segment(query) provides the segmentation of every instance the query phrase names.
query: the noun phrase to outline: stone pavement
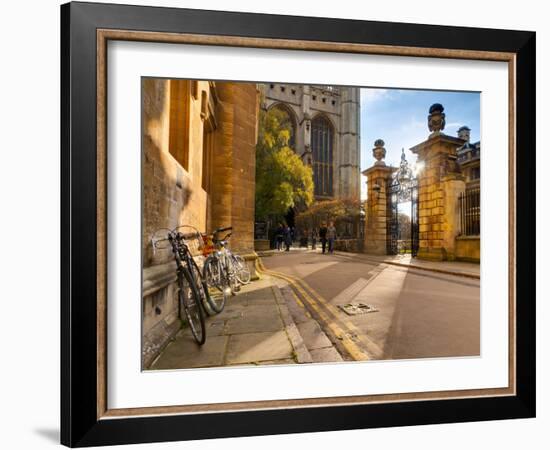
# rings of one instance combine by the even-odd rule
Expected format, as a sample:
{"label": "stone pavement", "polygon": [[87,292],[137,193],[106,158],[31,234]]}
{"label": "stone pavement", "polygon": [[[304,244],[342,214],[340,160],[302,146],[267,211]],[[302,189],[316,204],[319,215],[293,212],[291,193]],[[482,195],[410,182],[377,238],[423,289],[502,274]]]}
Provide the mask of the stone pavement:
{"label": "stone pavement", "polygon": [[[304,343],[298,327],[291,315],[279,288],[270,277],[263,276],[261,279],[243,287],[237,296],[230,297],[222,313],[206,318],[207,339],[203,346],[199,346],[194,342],[189,329],[182,329],[151,365],[151,370],[227,366],[240,365],[289,364],[312,362],[320,358],[317,354],[311,355]],[[304,325],[302,331],[308,336],[316,336],[312,325]]]}

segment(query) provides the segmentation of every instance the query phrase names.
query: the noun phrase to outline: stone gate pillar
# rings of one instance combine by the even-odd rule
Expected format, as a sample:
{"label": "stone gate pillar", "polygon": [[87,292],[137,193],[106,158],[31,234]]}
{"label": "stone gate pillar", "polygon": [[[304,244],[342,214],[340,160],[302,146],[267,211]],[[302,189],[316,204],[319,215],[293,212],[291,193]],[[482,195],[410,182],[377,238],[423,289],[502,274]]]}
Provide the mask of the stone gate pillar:
{"label": "stone gate pillar", "polygon": [[441,133],[445,125],[445,117],[443,105],[435,104],[430,107],[428,119],[428,126],[431,133],[427,140],[409,149],[418,156],[417,164],[422,168],[418,173],[419,217],[419,251],[417,257],[422,259],[439,260],[455,260],[455,238],[458,233],[459,220],[458,215],[458,195],[465,190],[465,181],[457,161],[457,148],[464,144],[464,140]]}
{"label": "stone gate pillar", "polygon": [[366,214],[364,240],[364,249],[365,253],[380,255],[386,255],[387,223],[388,218],[387,203],[387,195],[386,191],[389,179],[395,169],[386,165],[383,160],[386,153],[383,140],[377,139],[374,144],[373,155],[377,160],[373,166],[362,172],[367,178],[367,199],[365,207]]}

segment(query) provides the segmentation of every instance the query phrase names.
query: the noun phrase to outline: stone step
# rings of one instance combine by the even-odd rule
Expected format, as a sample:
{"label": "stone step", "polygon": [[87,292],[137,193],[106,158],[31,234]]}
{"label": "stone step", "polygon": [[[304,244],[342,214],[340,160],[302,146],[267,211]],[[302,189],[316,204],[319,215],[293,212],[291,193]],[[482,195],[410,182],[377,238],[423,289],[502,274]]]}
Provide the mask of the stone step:
{"label": "stone step", "polygon": [[304,354],[307,353],[310,357],[305,360],[299,362],[312,362],[316,363],[337,362],[343,361],[343,358],[333,345],[316,320],[312,318],[303,305],[298,302],[290,287],[283,280],[277,280],[277,285],[281,292],[292,320],[295,324],[296,332],[300,335],[295,339],[302,342],[305,349]]}

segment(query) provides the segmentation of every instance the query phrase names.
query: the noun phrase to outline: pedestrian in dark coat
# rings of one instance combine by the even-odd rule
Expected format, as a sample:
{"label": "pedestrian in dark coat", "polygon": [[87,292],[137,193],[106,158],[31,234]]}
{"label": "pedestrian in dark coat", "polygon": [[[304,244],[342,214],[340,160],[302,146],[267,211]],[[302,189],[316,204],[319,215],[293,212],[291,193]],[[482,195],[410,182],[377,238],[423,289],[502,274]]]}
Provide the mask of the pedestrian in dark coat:
{"label": "pedestrian in dark coat", "polygon": [[287,225],[284,230],[284,239],[286,248],[285,251],[289,251],[292,243],[292,235],[291,228]]}
{"label": "pedestrian in dark coat", "polygon": [[284,227],[283,226],[280,222],[275,232],[276,240],[276,247],[279,252],[283,249],[284,231]]}
{"label": "pedestrian in dark coat", "polygon": [[323,222],[319,230],[319,236],[322,246],[322,251],[323,255],[326,251],[327,237],[327,227],[325,223]]}

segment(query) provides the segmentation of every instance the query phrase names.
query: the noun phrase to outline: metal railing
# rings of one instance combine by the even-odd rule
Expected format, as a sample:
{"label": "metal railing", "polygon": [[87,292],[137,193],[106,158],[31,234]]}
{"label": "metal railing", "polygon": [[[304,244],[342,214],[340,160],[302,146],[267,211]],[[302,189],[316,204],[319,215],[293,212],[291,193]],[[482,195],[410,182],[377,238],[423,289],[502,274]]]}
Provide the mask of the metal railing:
{"label": "metal railing", "polygon": [[460,225],[459,236],[476,236],[480,234],[480,191],[478,187],[474,189],[469,189],[459,195],[458,199],[459,205]]}

